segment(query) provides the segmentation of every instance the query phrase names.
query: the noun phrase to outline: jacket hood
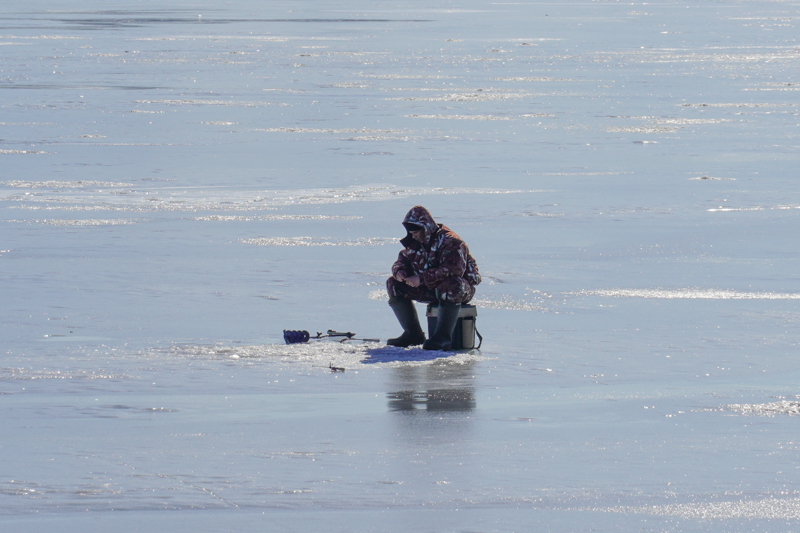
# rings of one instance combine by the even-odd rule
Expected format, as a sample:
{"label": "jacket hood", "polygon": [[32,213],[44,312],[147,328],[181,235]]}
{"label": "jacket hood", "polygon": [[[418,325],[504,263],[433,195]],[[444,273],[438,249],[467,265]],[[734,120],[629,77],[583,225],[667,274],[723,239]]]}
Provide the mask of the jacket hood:
{"label": "jacket hood", "polygon": [[422,227],[425,231],[426,240],[436,233],[438,226],[428,210],[422,206],[418,205],[410,209],[403,220],[403,224],[407,231],[406,239],[412,239],[409,230],[409,225]]}

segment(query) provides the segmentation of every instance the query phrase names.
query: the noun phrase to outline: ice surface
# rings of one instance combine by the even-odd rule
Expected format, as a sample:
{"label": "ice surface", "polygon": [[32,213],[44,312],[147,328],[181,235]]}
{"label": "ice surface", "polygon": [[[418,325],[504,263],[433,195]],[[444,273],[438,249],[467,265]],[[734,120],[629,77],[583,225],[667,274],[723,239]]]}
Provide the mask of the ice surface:
{"label": "ice surface", "polygon": [[[467,0],[390,4],[333,1],[207,2],[8,0],[0,5],[0,257],[3,289],[0,377],[0,527],[4,531],[693,531],[795,531],[800,523],[798,481],[798,275],[800,6],[793,1],[548,2],[490,3]],[[398,335],[383,287],[397,253],[403,215],[417,203],[466,239],[484,277],[475,298],[482,349],[448,354],[387,347],[383,342],[316,340],[304,345],[284,345],[282,330],[355,331],[361,339]]]}

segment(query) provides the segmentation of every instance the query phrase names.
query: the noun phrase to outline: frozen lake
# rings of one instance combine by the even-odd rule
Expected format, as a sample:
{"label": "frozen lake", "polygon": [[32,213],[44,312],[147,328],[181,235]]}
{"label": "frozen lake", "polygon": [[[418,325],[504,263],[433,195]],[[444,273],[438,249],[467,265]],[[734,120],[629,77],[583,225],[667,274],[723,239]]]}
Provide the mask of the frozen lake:
{"label": "frozen lake", "polygon": [[[598,1],[490,3],[464,0],[398,3],[281,1],[185,2],[122,1],[6,0],[0,7],[0,274],[2,278],[0,392],[0,528],[4,531],[553,531],[796,531],[800,526],[800,419],[798,219],[800,215],[800,2],[775,0],[626,2]],[[383,295],[406,211],[418,203],[466,239],[484,277],[476,295],[483,346],[467,354],[388,348],[383,343],[401,332]],[[281,330],[333,328],[384,341],[285,345]]]}

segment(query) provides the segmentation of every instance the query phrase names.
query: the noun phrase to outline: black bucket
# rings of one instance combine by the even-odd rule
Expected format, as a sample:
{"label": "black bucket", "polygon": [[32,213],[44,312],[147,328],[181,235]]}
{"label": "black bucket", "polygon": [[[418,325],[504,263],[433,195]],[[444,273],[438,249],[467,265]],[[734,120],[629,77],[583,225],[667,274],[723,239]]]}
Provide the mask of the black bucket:
{"label": "black bucket", "polygon": [[[477,331],[476,327],[477,309],[475,305],[469,304],[462,304],[459,313],[459,317],[453,335],[451,349],[457,350],[464,349],[471,349],[475,348],[475,339]],[[438,304],[428,304],[426,314],[428,325],[428,338],[432,337],[436,329],[438,313]]]}

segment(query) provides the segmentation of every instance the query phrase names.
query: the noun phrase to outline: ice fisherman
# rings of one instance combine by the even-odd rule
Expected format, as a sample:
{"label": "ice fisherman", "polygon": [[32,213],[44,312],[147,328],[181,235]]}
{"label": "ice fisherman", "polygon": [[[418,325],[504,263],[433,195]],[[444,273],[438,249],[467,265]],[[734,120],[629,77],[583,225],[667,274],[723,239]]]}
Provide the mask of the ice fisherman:
{"label": "ice fisherman", "polygon": [[[387,281],[389,303],[404,331],[400,336],[386,341],[391,346],[405,347],[423,344],[424,350],[448,350],[451,346],[452,336],[456,326],[461,305],[471,300],[481,279],[476,263],[467,246],[457,234],[444,225],[436,223],[428,210],[421,206],[415,206],[408,212],[403,221],[407,234],[400,242],[404,247],[392,267],[392,276]],[[438,303],[438,315],[436,329],[431,338],[427,340],[420,324],[414,302]]]}

